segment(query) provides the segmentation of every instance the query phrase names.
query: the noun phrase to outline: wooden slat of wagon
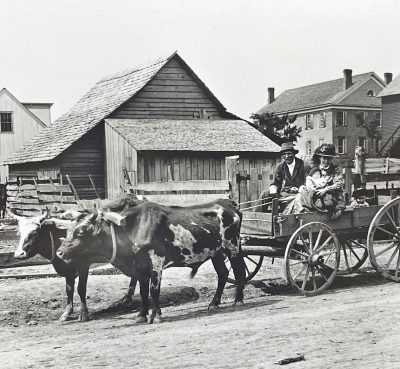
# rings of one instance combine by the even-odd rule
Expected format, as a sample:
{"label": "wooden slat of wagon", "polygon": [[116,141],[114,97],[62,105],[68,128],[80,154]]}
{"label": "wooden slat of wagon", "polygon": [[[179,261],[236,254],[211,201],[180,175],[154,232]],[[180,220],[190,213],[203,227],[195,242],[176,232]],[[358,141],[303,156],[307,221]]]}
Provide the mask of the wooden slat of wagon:
{"label": "wooden slat of wagon", "polygon": [[[376,205],[371,207],[356,208],[352,210],[346,210],[337,220],[331,220],[331,216],[327,213],[318,213],[314,212],[297,214],[292,214],[281,216],[275,219],[274,223],[275,237],[290,237],[296,229],[305,224],[312,222],[321,222],[326,224],[333,229],[335,233],[347,232],[362,227],[367,231],[375,215],[382,206]],[[276,219],[281,220],[277,223]]]}
{"label": "wooden slat of wagon", "polygon": [[229,185],[228,181],[224,180],[200,180],[198,181],[182,181],[160,182],[140,183],[133,187],[140,191],[152,191],[156,192],[167,191],[202,191],[206,190],[221,191],[229,191]]}
{"label": "wooden slat of wagon", "polygon": [[58,192],[72,193],[71,189],[69,185],[59,185],[53,184],[55,185],[47,184],[37,184],[37,190],[41,193],[51,193]]}
{"label": "wooden slat of wagon", "polygon": [[241,235],[272,235],[272,213],[250,212],[242,212],[243,215],[241,229]]}
{"label": "wooden slat of wagon", "polygon": [[215,197],[228,198],[228,194],[224,195],[225,194],[196,194],[191,193],[187,194],[159,194],[151,195],[153,194],[145,195],[146,199],[152,202],[155,202],[162,205],[169,206],[179,205],[180,206],[188,206],[195,205],[212,201],[217,198]]}

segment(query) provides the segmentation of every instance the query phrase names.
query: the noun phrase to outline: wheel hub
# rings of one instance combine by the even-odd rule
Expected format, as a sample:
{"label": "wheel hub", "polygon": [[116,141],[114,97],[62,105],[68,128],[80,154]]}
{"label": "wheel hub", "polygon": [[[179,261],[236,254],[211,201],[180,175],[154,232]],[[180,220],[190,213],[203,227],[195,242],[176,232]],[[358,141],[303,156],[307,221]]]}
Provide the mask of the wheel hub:
{"label": "wheel hub", "polygon": [[320,255],[317,253],[313,253],[309,258],[309,265],[312,266],[322,265],[324,263],[324,259],[322,255]]}

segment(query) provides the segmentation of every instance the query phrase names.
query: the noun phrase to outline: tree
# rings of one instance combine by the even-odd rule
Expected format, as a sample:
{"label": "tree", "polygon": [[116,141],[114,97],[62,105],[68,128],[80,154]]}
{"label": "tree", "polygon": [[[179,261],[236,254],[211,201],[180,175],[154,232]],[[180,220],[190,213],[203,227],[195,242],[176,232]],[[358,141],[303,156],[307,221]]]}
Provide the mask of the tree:
{"label": "tree", "polygon": [[300,135],[302,128],[295,125],[294,122],[298,116],[289,117],[287,113],[280,117],[274,113],[264,113],[262,114],[252,114],[251,118],[254,120],[254,126],[262,133],[276,143],[280,145],[284,142],[289,141],[295,142]]}
{"label": "tree", "polygon": [[357,121],[359,127],[363,127],[366,131],[366,133],[367,137],[371,139],[372,145],[373,148],[374,146],[375,140],[379,140],[382,138],[382,134],[380,129],[377,128],[380,126],[380,120],[378,119],[373,120],[369,121],[365,119],[365,115],[362,111],[356,114]]}

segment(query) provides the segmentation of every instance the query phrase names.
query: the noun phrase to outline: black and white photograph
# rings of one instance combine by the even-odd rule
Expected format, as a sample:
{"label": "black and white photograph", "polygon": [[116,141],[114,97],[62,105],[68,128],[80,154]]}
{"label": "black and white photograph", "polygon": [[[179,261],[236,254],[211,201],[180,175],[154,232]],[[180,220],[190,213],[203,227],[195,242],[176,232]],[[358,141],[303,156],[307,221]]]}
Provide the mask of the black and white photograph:
{"label": "black and white photograph", "polygon": [[143,369],[274,369],[400,369],[400,219],[400,2],[389,0],[0,0],[0,247],[0,369],[138,368]]}

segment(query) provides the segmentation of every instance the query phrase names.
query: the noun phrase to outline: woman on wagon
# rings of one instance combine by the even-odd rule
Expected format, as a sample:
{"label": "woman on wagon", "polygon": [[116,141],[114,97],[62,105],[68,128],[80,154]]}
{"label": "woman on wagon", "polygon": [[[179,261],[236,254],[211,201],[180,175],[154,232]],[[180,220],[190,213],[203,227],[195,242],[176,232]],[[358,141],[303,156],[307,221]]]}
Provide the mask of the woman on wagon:
{"label": "woman on wagon", "polygon": [[331,144],[323,144],[316,149],[312,159],[312,165],[307,173],[306,180],[306,185],[301,188],[298,195],[291,205],[287,209],[286,213],[295,213],[314,210],[325,211],[330,211],[332,214],[332,219],[338,218],[342,213],[345,208],[344,187],[343,171],[341,167],[333,163],[333,159],[336,157],[335,146]]}

